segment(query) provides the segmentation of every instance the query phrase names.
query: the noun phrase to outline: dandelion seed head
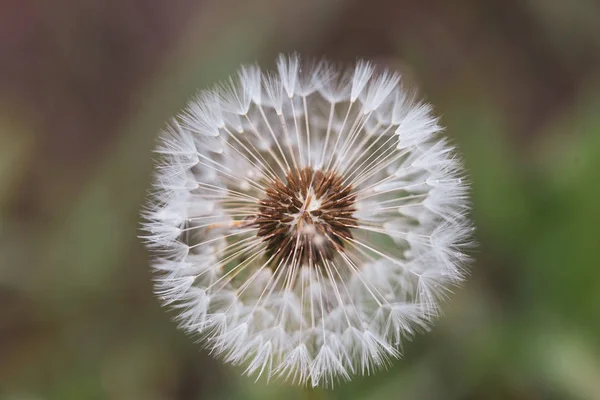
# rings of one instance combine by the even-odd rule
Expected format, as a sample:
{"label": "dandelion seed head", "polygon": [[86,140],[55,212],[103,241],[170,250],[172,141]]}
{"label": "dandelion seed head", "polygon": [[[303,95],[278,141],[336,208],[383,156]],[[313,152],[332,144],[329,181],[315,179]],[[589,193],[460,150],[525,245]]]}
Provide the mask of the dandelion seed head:
{"label": "dandelion seed head", "polygon": [[462,164],[453,147],[441,135],[442,128],[431,107],[403,88],[400,76],[362,60],[346,71],[326,62],[305,63],[296,55],[278,57],[275,72],[262,72],[258,66],[243,66],[233,79],[197,95],[161,135],[156,151],[158,160],[151,199],[144,211],[143,237],[155,256],[156,294],[164,304],[174,308],[181,328],[196,336],[211,353],[232,364],[243,366],[245,375],[314,386],[330,386],[358,375],[369,375],[399,357],[404,340],[429,328],[452,287],[464,280],[469,259],[464,250],[471,244],[472,229],[469,220],[469,191]]}

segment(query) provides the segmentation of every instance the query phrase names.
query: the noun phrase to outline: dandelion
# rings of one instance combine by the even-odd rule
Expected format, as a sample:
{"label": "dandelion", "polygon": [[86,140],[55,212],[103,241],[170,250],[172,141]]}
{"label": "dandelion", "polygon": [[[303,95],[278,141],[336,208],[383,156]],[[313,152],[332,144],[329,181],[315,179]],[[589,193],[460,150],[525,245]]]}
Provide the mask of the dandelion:
{"label": "dandelion", "polygon": [[430,106],[402,88],[399,74],[376,69],[370,62],[361,61],[345,72],[326,62],[307,64],[294,55],[278,57],[276,72],[263,72],[256,66],[241,67],[236,77],[208,91],[201,92],[161,135],[152,200],[145,211],[145,239],[156,256],[156,294],[166,304],[176,309],[181,328],[199,337],[202,344],[226,362],[243,366],[245,374],[316,386],[331,386],[337,381],[374,372],[399,357],[402,343],[417,332],[426,330],[439,312],[438,306],[451,289],[463,279],[468,259],[463,252],[470,241],[468,189],[461,163],[452,146],[440,134],[442,129]]}

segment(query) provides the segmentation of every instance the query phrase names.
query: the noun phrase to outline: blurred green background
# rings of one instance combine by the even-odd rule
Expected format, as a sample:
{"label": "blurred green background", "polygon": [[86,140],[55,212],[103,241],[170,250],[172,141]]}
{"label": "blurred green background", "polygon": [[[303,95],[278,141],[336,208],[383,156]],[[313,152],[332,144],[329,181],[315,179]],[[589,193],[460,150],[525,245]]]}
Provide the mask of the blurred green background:
{"label": "blurred green background", "polygon": [[[151,0],[3,0],[0,4],[0,399],[145,399],[441,399],[600,399],[600,3],[594,0],[368,1],[185,0],[174,2]],[[430,334],[419,336],[405,346],[404,357],[388,370],[341,385],[334,391],[308,391],[279,384],[268,386],[240,376],[240,371],[214,360],[171,322],[172,314],[161,309],[153,296],[147,254],[137,238],[139,214],[152,171],[151,151],[157,133],[193,92],[229,75],[243,62],[257,61],[269,68],[278,52],[293,52],[348,62],[364,57],[399,70],[433,103],[465,158],[473,184],[473,213],[479,244],[470,280],[444,306],[445,313]]]}

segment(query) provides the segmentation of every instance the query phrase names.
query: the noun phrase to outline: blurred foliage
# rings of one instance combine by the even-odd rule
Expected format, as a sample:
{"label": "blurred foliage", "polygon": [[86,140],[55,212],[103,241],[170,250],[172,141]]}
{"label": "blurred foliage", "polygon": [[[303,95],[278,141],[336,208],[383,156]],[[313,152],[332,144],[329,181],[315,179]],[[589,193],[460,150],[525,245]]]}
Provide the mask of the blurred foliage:
{"label": "blurred foliage", "polygon": [[[5,1],[1,18],[0,131],[0,399],[373,399],[600,399],[600,51],[600,5],[592,0],[464,1],[459,2],[379,1],[187,1],[170,4],[153,1],[102,2],[61,0],[50,6],[43,2]],[[179,331],[153,297],[146,253],[138,240],[138,212],[149,184],[153,141],[167,118],[181,108],[192,92],[228,75],[240,63],[257,59],[268,66],[278,51],[293,51],[345,61],[365,56],[403,71],[407,80],[416,82],[442,115],[448,132],[463,153],[473,184],[473,214],[480,242],[470,280],[445,304],[445,313],[431,333],[417,337],[404,347],[404,357],[387,370],[340,385],[333,391],[311,391],[239,377],[239,371],[215,360]]]}

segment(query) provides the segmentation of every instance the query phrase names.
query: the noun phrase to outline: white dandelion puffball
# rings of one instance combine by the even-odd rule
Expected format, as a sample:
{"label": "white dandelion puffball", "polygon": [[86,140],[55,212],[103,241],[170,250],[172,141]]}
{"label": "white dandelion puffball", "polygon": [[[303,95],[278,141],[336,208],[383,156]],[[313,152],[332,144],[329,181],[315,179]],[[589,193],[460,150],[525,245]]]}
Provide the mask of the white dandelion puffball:
{"label": "white dandelion puffball", "polygon": [[473,234],[469,219],[469,192],[459,157],[440,133],[442,129],[429,106],[401,88],[399,75],[361,61],[345,72],[326,62],[304,64],[295,56],[279,56],[276,72],[263,72],[256,66],[243,66],[235,78],[197,95],[161,135],[152,199],[144,212],[144,237],[155,256],[156,293],[164,304],[176,308],[181,328],[197,336],[207,349],[227,362],[243,366],[245,374],[304,385],[331,387],[336,381],[372,373],[400,356],[401,343],[418,331],[426,330],[439,311],[438,304],[464,277],[469,258],[463,253]]}

